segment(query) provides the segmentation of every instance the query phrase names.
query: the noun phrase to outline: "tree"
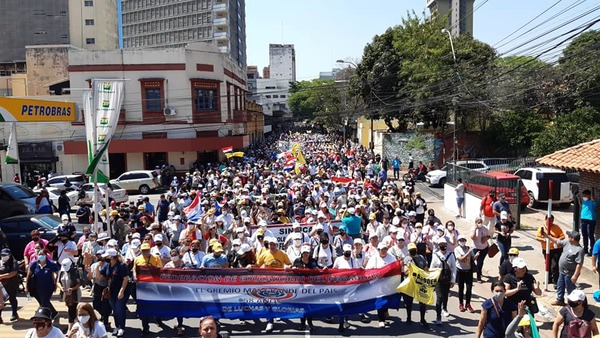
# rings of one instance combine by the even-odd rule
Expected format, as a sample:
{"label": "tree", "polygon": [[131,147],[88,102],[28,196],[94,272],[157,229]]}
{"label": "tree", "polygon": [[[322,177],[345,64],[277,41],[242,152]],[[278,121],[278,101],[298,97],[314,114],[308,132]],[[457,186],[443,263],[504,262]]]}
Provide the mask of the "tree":
{"label": "tree", "polygon": [[531,148],[534,139],[546,129],[544,122],[541,116],[531,111],[525,111],[521,112],[513,111],[506,111],[501,114],[494,114],[489,128],[482,136],[484,143],[492,146],[495,150],[494,156],[519,156],[528,154]]}
{"label": "tree", "polygon": [[593,140],[600,137],[600,113],[591,107],[583,107],[576,109],[569,113],[558,116],[549,127],[535,138],[532,145],[531,152],[534,156],[543,156],[547,154],[585,142]]}
{"label": "tree", "polygon": [[310,119],[315,123],[323,125],[326,129],[336,129],[341,127],[344,123],[343,119],[348,115],[348,98],[346,94],[347,83],[337,83],[333,80],[314,79],[310,81],[304,81],[292,83],[288,100],[288,103],[295,118],[299,120]]}

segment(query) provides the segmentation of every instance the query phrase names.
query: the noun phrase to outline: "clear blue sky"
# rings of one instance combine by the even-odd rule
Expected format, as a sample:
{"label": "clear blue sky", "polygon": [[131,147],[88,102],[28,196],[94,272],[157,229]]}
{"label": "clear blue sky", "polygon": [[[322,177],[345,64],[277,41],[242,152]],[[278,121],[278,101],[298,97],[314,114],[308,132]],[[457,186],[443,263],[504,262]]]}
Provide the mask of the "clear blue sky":
{"label": "clear blue sky", "polygon": [[[383,33],[387,28],[399,24],[408,11],[413,11],[421,17],[426,10],[426,0],[295,0],[246,0],[246,23],[248,64],[258,66],[260,71],[269,63],[267,46],[271,43],[290,43],[296,46],[297,80],[307,80],[318,77],[319,71],[329,71],[334,67],[341,66],[334,61],[341,59],[360,60],[364,47],[375,35]],[[474,38],[496,47],[498,42],[557,2],[558,0],[487,0],[475,0],[475,7],[482,6],[474,12]],[[600,5],[600,1],[563,0],[531,24],[507,40],[516,39],[505,46],[499,46],[498,51],[503,52],[538,35],[550,30],[548,35],[524,46],[521,50],[517,50],[509,54],[534,54],[558,43],[563,38],[548,42],[536,49],[531,49],[535,44],[543,42],[598,16],[600,11],[596,11],[581,19],[561,29],[551,29],[586,11]],[[576,5],[570,10],[536,29],[524,36],[519,36],[529,29],[567,8]],[[556,57],[558,53],[551,53],[544,58]]]}

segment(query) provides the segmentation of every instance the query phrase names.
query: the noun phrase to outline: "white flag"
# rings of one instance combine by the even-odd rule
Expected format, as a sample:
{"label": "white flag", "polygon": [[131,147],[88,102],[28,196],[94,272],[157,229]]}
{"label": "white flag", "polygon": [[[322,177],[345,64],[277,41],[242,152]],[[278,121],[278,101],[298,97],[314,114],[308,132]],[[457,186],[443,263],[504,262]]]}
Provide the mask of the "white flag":
{"label": "white flag", "polygon": [[16,129],[16,123],[11,121],[10,126],[10,134],[8,142],[8,146],[7,148],[5,162],[7,164],[19,164],[19,156],[17,140]]}

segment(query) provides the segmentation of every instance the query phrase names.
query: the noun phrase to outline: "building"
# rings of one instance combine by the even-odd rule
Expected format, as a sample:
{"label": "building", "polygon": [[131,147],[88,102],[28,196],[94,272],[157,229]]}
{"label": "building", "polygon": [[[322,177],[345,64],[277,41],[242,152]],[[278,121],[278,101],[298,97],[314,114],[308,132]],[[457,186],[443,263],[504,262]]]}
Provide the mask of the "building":
{"label": "building", "polygon": [[188,43],[199,42],[207,42],[214,43],[222,53],[228,53],[239,66],[246,67],[246,36],[245,13],[245,0],[156,0],[152,1],[142,0],[121,0],[122,42],[123,48],[168,48],[185,47]]}
{"label": "building", "polygon": [[444,16],[448,15],[448,27],[452,35],[457,36],[461,34],[468,34],[473,35],[473,20],[474,4],[475,0],[427,0],[426,4],[429,9],[432,16]]}
{"label": "building", "polygon": [[0,22],[0,29],[7,33],[0,48],[0,96],[45,95],[49,92],[41,93],[27,89],[31,84],[27,83],[28,79],[25,74],[29,66],[26,62],[27,46],[50,45],[70,45],[91,50],[114,49],[118,47],[117,20],[117,5],[116,0],[54,0],[50,1],[28,0],[16,1],[0,1],[0,10],[3,14],[3,18]]}
{"label": "building", "polygon": [[290,82],[296,82],[296,62],[294,44],[269,44],[269,58],[270,62],[269,67],[269,78],[279,80],[287,80]]}
{"label": "building", "polygon": [[334,80],[338,79],[337,78],[338,73],[340,72],[340,68],[332,68],[332,70],[327,72],[320,72],[319,75],[319,79]]}
{"label": "building", "polygon": [[257,88],[257,81],[260,77],[257,66],[247,66],[246,69],[247,79],[248,99],[251,100],[256,100],[255,96]]}
{"label": "building", "polygon": [[[214,44],[194,43],[185,48],[88,51],[71,46],[37,46],[41,51],[31,51],[31,62],[53,68],[58,75],[53,78],[46,74],[46,81],[57,82],[63,78],[65,70],[72,88],[89,88],[91,78],[126,78],[124,99],[117,129],[109,149],[112,178],[125,171],[140,169],[153,169],[156,164],[171,163],[180,171],[189,170],[196,161],[207,163],[223,159],[220,149],[229,145],[240,151],[263,137],[264,121],[262,107],[246,100],[245,70],[219,51]],[[84,123],[81,117],[75,123],[21,123],[17,126],[19,145],[44,161],[24,162],[22,170],[52,170],[59,173],[83,172],[87,167],[87,152]],[[64,101],[75,101],[81,111],[82,93],[74,91],[70,95],[43,97]],[[3,177],[12,177],[3,165]],[[4,140],[8,138],[8,127],[2,126],[4,130]],[[42,51],[54,49],[57,53],[53,55]]]}

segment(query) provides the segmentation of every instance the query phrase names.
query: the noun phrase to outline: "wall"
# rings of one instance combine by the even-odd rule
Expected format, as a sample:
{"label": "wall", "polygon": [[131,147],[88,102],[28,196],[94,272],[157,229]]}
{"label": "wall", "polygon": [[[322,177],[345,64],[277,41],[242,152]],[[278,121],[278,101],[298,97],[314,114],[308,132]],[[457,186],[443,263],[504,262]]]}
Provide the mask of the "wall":
{"label": "wall", "polygon": [[28,96],[49,95],[49,86],[69,80],[68,65],[68,51],[74,46],[66,45],[45,45],[43,46],[27,46],[26,52]]}
{"label": "wall", "polygon": [[385,133],[383,139],[383,156],[389,158],[387,159],[399,158],[404,166],[408,165],[409,154],[411,153],[416,167],[419,161],[423,161],[427,165],[429,161],[435,160],[436,148],[437,143],[433,134],[413,133]]}
{"label": "wall", "polygon": [[127,153],[126,156],[127,165],[126,167],[128,171],[139,170],[144,170],[144,158],[143,153]]}
{"label": "wall", "polygon": [[[197,152],[169,152],[167,155],[168,163],[169,163],[175,166],[176,170],[183,171],[187,171],[197,159]],[[184,162],[185,163],[181,164],[180,159],[184,158]]]}
{"label": "wall", "polygon": [[[97,0],[93,2],[94,6],[90,7],[84,6],[84,1],[80,0],[69,0],[69,22],[70,44],[90,50],[106,50],[118,48],[118,40],[117,7],[116,0]],[[86,44],[86,38],[95,38],[95,44]],[[94,25],[86,25],[86,19],[90,19],[94,20]]]}

